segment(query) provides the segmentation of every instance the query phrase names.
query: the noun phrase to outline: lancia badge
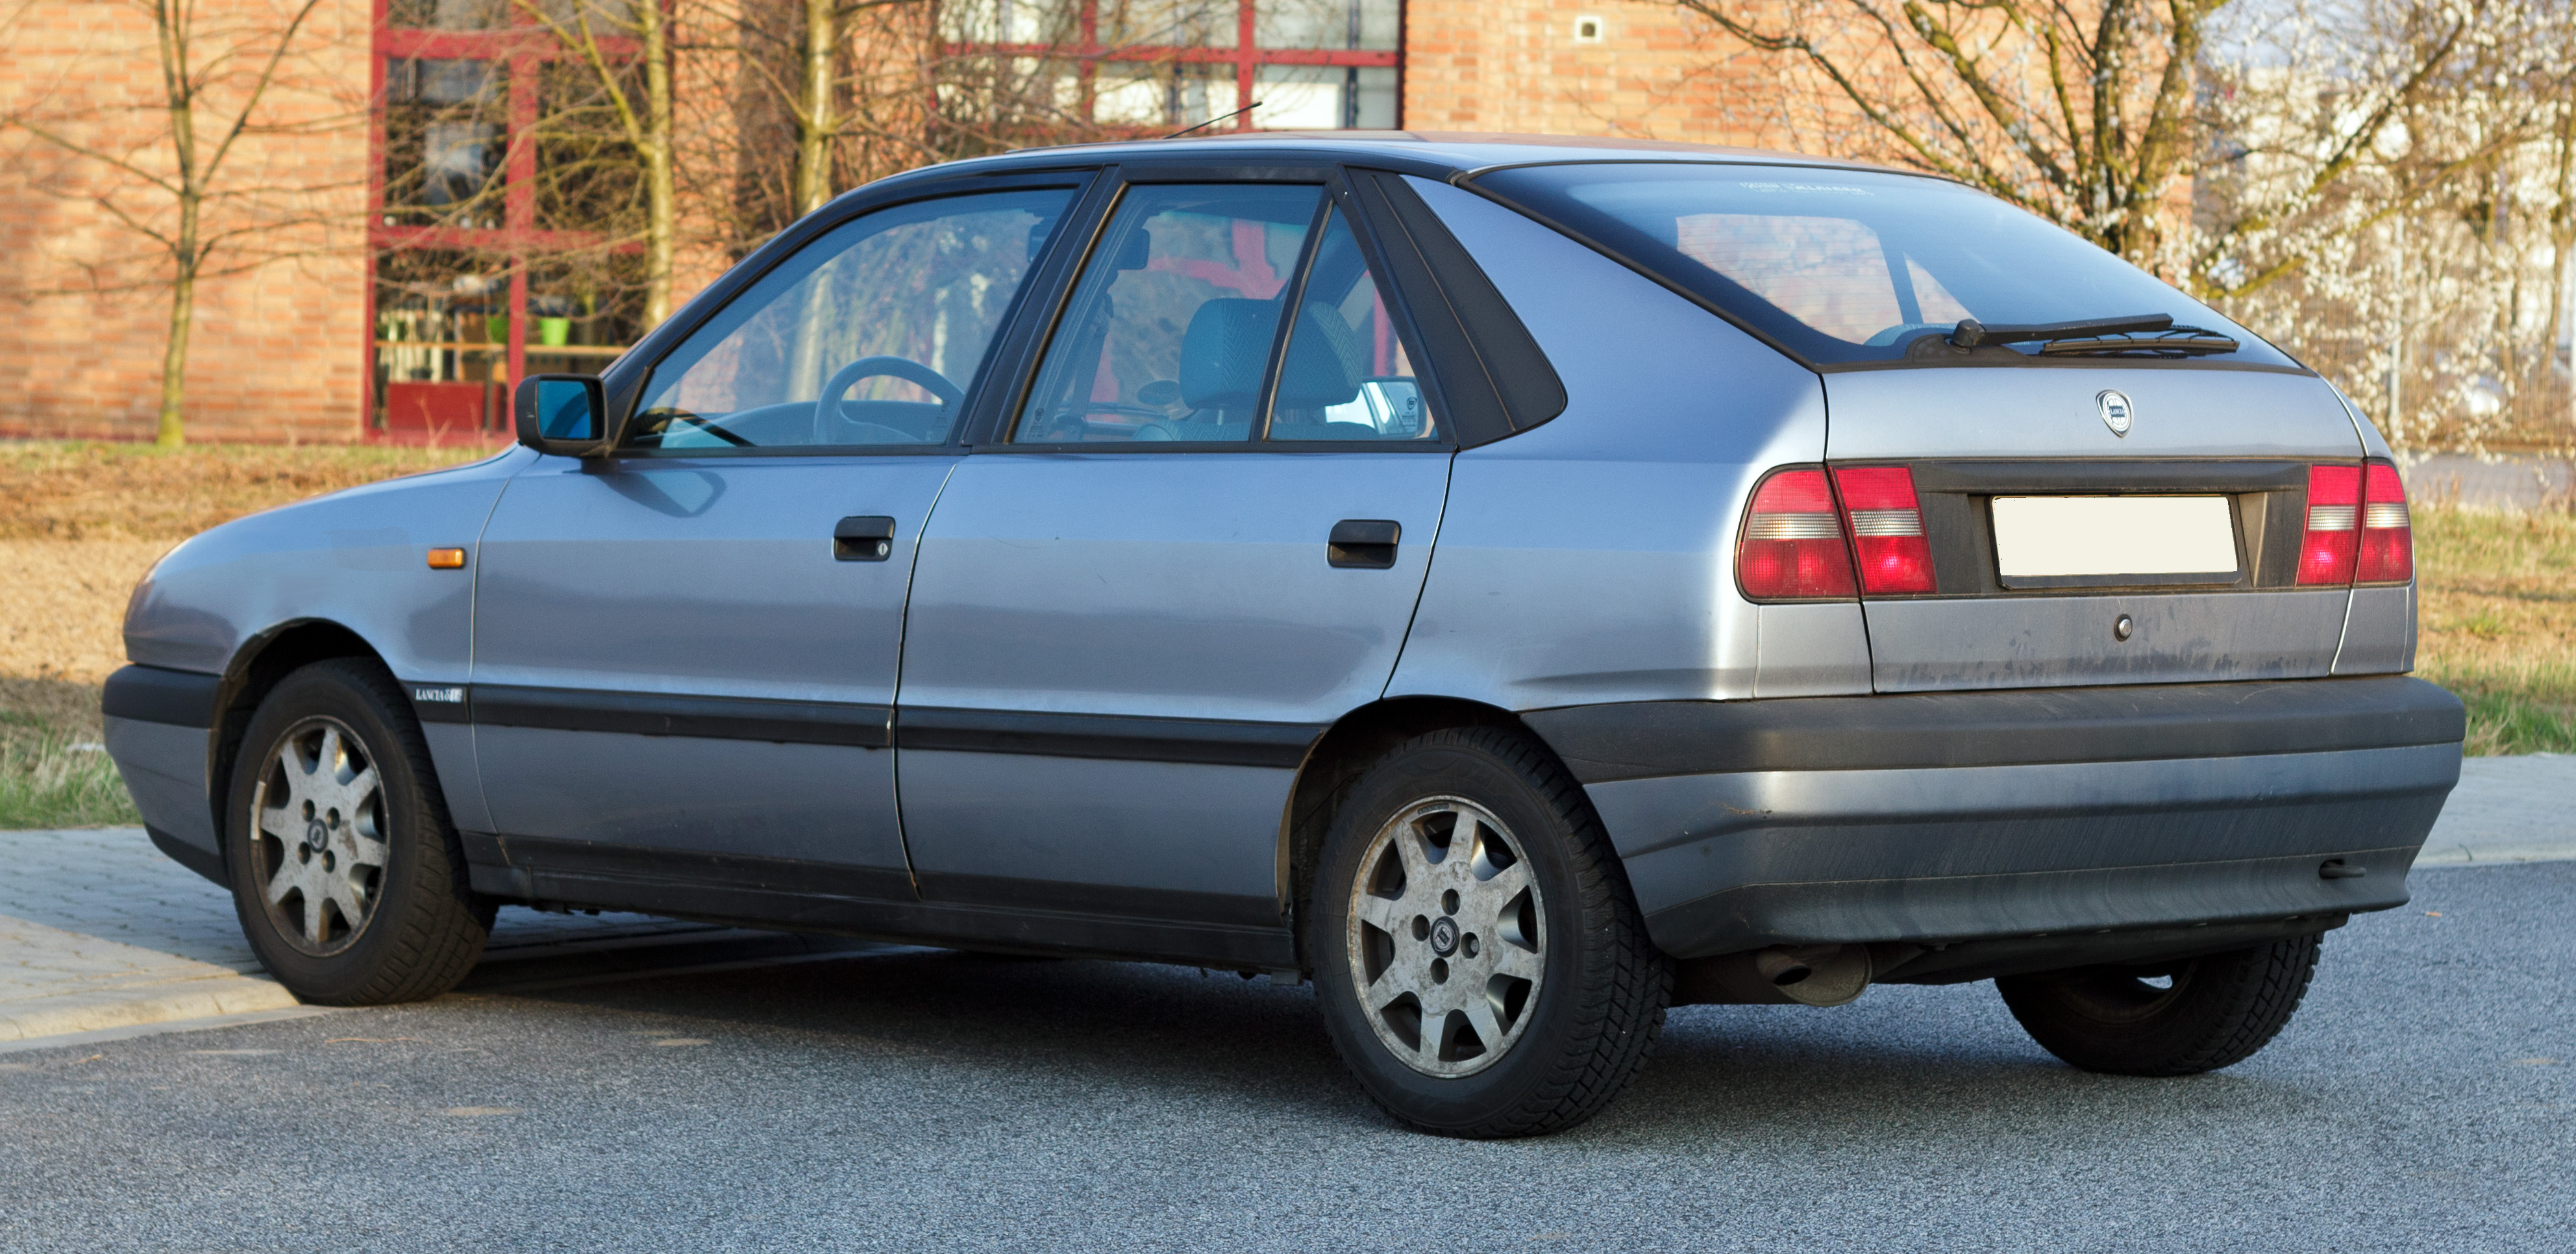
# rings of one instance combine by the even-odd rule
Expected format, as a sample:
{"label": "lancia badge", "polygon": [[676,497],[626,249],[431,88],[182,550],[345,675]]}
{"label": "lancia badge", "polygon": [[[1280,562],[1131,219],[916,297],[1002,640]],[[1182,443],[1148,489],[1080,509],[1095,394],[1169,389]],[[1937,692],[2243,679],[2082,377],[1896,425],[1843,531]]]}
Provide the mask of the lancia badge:
{"label": "lancia badge", "polygon": [[2116,390],[2106,390],[2097,394],[2097,406],[2101,419],[2114,435],[2123,438],[2131,431],[2133,409],[2132,404],[2126,395]]}

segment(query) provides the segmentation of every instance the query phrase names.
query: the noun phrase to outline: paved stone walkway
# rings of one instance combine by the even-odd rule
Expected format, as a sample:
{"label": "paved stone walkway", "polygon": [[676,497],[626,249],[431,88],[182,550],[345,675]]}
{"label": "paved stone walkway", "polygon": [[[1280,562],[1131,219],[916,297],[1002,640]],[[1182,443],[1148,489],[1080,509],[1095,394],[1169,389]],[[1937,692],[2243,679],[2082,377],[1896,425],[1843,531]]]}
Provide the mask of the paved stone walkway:
{"label": "paved stone walkway", "polygon": [[[228,893],[159,854],[138,827],[0,833],[0,1009],[0,1042],[290,1008],[296,1001],[265,975],[239,929]],[[2417,865],[2427,868],[2576,859],[2576,756],[2544,755],[2466,760],[2463,775]],[[535,973],[556,955],[669,945],[668,953],[700,952],[761,934],[630,914],[558,915],[505,907],[485,959]]]}
{"label": "paved stone walkway", "polygon": [[245,975],[230,968],[0,916],[0,1043],[154,1023],[286,1009],[298,1005],[296,998],[274,981]]}
{"label": "paved stone walkway", "polygon": [[2411,501],[2421,504],[2455,504],[2481,508],[2513,510],[2531,509],[2553,500],[2564,502],[2576,494],[2576,463],[2559,457],[2506,456],[2484,459],[2462,454],[2436,454],[2407,463],[2402,471]]}
{"label": "paved stone walkway", "polygon": [[[140,828],[0,831],[0,979],[0,1043],[293,1008],[297,999],[266,975],[242,934],[228,892],[160,854]],[[560,915],[510,907],[502,911],[485,955],[491,962],[571,947],[684,941],[743,932],[634,914]]]}
{"label": "paved stone walkway", "polygon": [[2481,863],[2576,860],[2576,755],[2535,754],[2522,756],[2467,758],[2463,763],[2461,784],[2453,791],[2417,862],[2418,867]]}
{"label": "paved stone walkway", "polygon": [[[241,932],[229,892],[164,856],[138,827],[0,832],[0,914],[252,974],[262,969]],[[499,956],[531,947],[649,935],[706,933],[721,929],[634,914],[560,915],[507,907],[501,913],[486,952]]]}

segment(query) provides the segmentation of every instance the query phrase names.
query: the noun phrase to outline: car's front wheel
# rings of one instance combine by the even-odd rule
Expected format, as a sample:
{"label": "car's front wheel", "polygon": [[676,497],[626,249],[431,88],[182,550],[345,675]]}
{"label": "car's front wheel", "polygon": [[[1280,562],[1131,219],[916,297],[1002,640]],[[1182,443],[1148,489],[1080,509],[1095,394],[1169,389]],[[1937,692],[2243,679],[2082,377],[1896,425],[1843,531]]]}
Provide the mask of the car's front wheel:
{"label": "car's front wheel", "polygon": [[487,939],[494,911],[466,886],[461,850],[436,788],[423,736],[388,675],[359,659],[332,659],[288,674],[263,700],[247,728],[229,788],[227,856],[238,916],[262,963],[298,998],[327,1004],[362,1005],[416,1000],[447,991],[471,969]]}
{"label": "car's front wheel", "polygon": [[2232,952],[2148,966],[2096,967],[2001,978],[1995,982],[2004,1002],[2035,1042],[2069,1064],[2090,1071],[2141,1076],[2179,1076],[2227,1067],[2259,1051],[2287,1024],[2302,998],[2319,958],[2320,936],[2311,933]]}
{"label": "car's front wheel", "polygon": [[1324,1017],[1338,1050],[1371,1096],[1394,1115],[1425,1131],[1473,1138],[1551,1132],[1586,1119],[1607,1105],[1644,1064],[1658,1036],[1669,995],[1670,965],[1648,939],[1620,864],[1579,788],[1544,748],[1523,734],[1483,728],[1440,731],[1406,742],[1383,757],[1347,796],[1325,841],[1314,882],[1307,940]]}

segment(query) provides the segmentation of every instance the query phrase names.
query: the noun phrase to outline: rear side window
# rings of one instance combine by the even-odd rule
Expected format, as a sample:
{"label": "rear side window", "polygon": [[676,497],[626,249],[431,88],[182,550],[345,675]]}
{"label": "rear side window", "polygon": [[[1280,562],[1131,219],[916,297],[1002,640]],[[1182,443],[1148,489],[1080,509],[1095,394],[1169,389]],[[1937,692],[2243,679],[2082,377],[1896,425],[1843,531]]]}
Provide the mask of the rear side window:
{"label": "rear side window", "polygon": [[1235,442],[1254,438],[1259,398],[1294,276],[1321,203],[1322,187],[1302,184],[1144,185],[1129,188],[1105,230],[1057,328],[1012,439],[1022,443]]}
{"label": "rear side window", "polygon": [[1273,441],[1344,440],[1428,440],[1437,436],[1410,358],[1389,312],[1385,291],[1366,260],[1348,221],[1338,209],[1330,212],[1299,299],[1299,310],[1281,363],[1266,434]]}
{"label": "rear side window", "polygon": [[2235,339],[2241,348],[2212,361],[2295,364],[2220,314],[2105,250],[1991,196],[1935,179],[1870,171],[1701,163],[1592,163],[1516,168],[1480,176],[1476,184],[1627,258],[1719,308],[1814,365],[1906,360],[1917,339],[1949,331],[1964,317],[1991,326],[2154,314]]}

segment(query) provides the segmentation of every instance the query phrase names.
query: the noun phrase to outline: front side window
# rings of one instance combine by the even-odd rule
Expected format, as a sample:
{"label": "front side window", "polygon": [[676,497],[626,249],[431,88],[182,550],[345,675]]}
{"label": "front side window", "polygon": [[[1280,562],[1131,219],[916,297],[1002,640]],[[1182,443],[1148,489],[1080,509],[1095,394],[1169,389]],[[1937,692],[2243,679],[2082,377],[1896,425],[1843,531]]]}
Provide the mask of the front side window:
{"label": "front side window", "polygon": [[1013,438],[1024,443],[1247,441],[1254,438],[1261,390],[1293,276],[1323,196],[1320,186],[1292,184],[1146,185],[1130,187],[1103,233],[1055,331]]}
{"label": "front side window", "polygon": [[674,450],[915,445],[945,443],[1011,300],[1074,194],[1071,189],[1033,189],[952,197],[894,207],[853,219],[815,240],[749,287],[656,366],[624,441],[629,448]]}
{"label": "front side window", "polygon": [[2052,323],[2157,314],[2234,339],[2240,348],[2215,360],[2288,366],[2289,360],[2214,310],[2090,242],[1993,197],[1934,178],[1861,170],[1698,162],[1635,162],[1521,167],[1479,176],[1478,185],[1598,241],[1760,331],[1808,362],[1819,364],[1953,359],[1908,351],[1970,317],[1987,326]]}

